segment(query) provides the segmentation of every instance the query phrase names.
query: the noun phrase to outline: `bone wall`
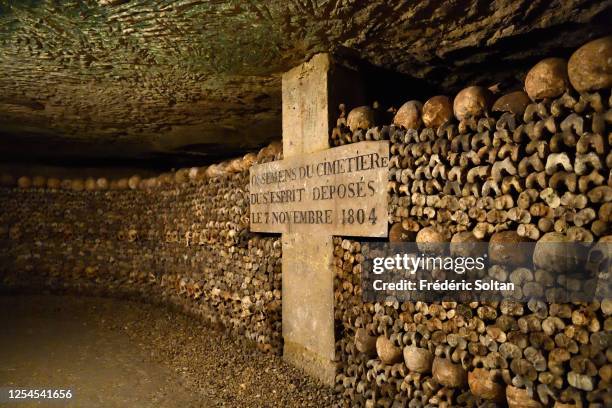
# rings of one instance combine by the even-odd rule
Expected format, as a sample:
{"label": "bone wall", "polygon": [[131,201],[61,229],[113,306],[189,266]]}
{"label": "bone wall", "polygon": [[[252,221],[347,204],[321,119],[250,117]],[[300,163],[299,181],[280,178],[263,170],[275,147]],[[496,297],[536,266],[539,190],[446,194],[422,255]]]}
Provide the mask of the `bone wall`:
{"label": "bone wall", "polygon": [[[567,82],[565,62],[558,74],[542,74],[539,83],[525,83],[528,95],[521,91],[502,96],[491,105],[489,89],[470,87],[452,99],[438,95],[424,104],[412,100],[394,112],[393,123],[380,123],[380,110],[359,106],[345,116],[344,105],[329,143],[335,146],[365,140],[390,139],[389,209],[391,241],[442,242],[467,242],[580,241],[594,252],[598,242],[609,242],[612,193],[610,185],[612,117],[609,73],[605,86],[577,93]],[[442,303],[407,302],[363,303],[361,296],[362,247],[358,241],[336,237],[335,241],[335,320],[338,334],[336,346],[340,368],[335,389],[344,395],[345,406],[388,407],[580,407],[603,407],[612,405],[612,303],[609,298],[589,303],[500,302]],[[489,275],[505,281],[517,282],[523,279],[543,294],[555,278],[544,268],[533,271],[517,271],[500,267],[488,270]],[[609,273],[609,264],[601,264],[599,272]]]}
{"label": "bone wall", "polygon": [[254,156],[205,168],[184,170],[142,180],[137,176],[121,180],[91,179],[74,179],[62,180],[43,177],[2,177],[5,186],[0,189],[0,288],[7,290],[47,289],[92,294],[137,297],[149,302],[161,302],[177,306],[216,325],[221,325],[252,340],[262,350],[278,353],[282,350],[281,328],[281,248],[279,237],[248,233],[248,167],[254,161],[273,160],[276,150],[268,148]]}

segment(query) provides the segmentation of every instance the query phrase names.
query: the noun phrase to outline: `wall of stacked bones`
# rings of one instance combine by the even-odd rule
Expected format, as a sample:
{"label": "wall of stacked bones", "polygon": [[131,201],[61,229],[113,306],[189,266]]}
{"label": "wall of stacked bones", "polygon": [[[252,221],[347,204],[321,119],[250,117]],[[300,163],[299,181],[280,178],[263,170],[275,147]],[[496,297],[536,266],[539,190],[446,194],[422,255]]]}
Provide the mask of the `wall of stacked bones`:
{"label": "wall of stacked bones", "polygon": [[251,234],[248,230],[248,169],[252,163],[269,161],[279,157],[280,145],[272,145],[255,154],[209,167],[185,169],[142,180],[139,176],[117,180],[97,179],[67,179],[1,176],[0,196],[0,289],[8,290],[42,288],[60,291],[139,297],[146,301],[168,303],[253,340],[263,350],[278,353],[282,350],[281,329],[281,249],[279,237]]}
{"label": "wall of stacked bones", "polygon": [[[612,37],[586,43],[568,59],[548,58],[535,65],[525,78],[524,89],[500,95],[485,87],[469,86],[454,97],[435,96],[424,102],[409,101],[398,109],[382,112],[379,107],[358,107],[342,113],[329,139],[332,147],[367,140],[390,140],[389,213],[390,241],[465,242],[581,241],[588,246],[610,241],[612,104]],[[66,179],[2,176],[0,180],[0,276],[2,288],[40,288],[143,297],[147,301],[170,303],[254,340],[264,351],[281,351],[281,247],[279,237],[248,233],[248,169],[253,163],[279,159],[280,145],[272,145],[253,155],[205,168],[184,169],[148,179]],[[612,301],[585,303],[502,302],[364,303],[361,297],[361,245],[338,236],[335,240],[337,353],[340,367],[336,386],[348,406],[393,407],[509,406],[514,407],[603,407],[612,405]],[[538,270],[516,278],[543,284]],[[493,272],[513,280],[513,269]]]}
{"label": "wall of stacked bones", "polygon": [[[380,106],[354,108],[347,115],[344,106],[329,142],[335,146],[366,140],[390,140],[389,202],[390,206],[390,240],[423,243],[489,241],[489,258],[504,259],[504,255],[490,250],[495,243],[580,241],[590,248],[601,242],[610,242],[612,139],[612,36],[585,44],[568,59],[550,58],[537,63],[526,75],[523,88],[497,96],[489,88],[470,86],[453,97],[435,96],[424,102],[408,101],[400,109],[381,112]],[[336,279],[335,283],[337,347],[341,370],[336,379],[337,390],[345,396],[346,406],[389,407],[557,407],[612,407],[612,299],[587,303],[502,302],[440,303],[409,302],[363,303],[361,297],[362,246],[357,241],[336,237],[335,242]],[[518,283],[531,281],[543,291],[554,277],[545,270],[519,270],[496,266],[487,272],[493,277]]]}

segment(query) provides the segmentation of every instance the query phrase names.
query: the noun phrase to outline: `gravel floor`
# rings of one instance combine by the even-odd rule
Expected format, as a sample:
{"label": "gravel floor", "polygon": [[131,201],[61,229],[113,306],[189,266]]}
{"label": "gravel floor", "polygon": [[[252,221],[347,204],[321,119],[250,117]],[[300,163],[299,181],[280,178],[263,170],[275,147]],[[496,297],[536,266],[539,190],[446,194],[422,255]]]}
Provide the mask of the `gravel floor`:
{"label": "gravel floor", "polygon": [[[263,354],[239,339],[211,329],[191,317],[162,307],[115,299],[63,296],[12,296],[0,296],[0,324],[0,387],[72,387],[76,396],[71,406],[88,407],[328,407],[340,406],[338,400],[330,388],[325,387],[284,363],[281,358]],[[17,407],[46,406],[20,403]]]}

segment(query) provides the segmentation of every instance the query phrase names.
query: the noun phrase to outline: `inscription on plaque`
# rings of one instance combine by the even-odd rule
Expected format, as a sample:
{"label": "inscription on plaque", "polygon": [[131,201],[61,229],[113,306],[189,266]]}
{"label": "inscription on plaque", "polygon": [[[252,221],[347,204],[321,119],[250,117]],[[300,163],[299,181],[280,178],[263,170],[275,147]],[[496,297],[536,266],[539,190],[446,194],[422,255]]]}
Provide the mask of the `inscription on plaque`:
{"label": "inscription on plaque", "polygon": [[387,210],[387,194],[386,190],[388,173],[389,147],[387,141],[366,141],[278,161],[252,166],[250,170],[250,217],[251,231],[284,233],[291,232],[327,232],[332,234],[352,236],[386,236],[388,219]]}

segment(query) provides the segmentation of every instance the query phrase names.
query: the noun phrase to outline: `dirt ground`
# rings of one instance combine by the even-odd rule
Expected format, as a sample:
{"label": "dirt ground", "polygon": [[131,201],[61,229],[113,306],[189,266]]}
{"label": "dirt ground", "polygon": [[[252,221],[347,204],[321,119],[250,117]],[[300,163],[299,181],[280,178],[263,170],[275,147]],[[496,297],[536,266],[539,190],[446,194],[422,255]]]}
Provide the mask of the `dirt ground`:
{"label": "dirt ground", "polygon": [[162,307],[116,299],[46,295],[10,296],[0,296],[0,388],[72,389],[73,397],[71,401],[6,404],[0,406],[29,407],[157,407],[162,408],[185,407],[332,407],[339,404],[330,388],[325,387],[284,363],[281,358],[264,354],[236,338],[211,329],[191,317]]}

